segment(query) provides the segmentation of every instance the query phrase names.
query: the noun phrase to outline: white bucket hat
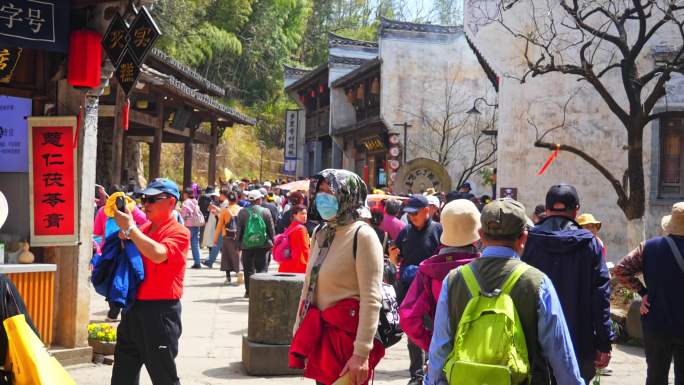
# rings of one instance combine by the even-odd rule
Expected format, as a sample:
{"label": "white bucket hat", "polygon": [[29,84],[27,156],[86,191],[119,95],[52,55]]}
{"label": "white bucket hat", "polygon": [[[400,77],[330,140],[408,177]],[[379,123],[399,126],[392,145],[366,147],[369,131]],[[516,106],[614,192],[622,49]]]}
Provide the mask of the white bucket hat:
{"label": "white bucket hat", "polygon": [[448,203],[442,210],[440,220],[443,227],[443,231],[440,240],[443,245],[454,247],[470,245],[477,241],[480,237],[478,232],[481,227],[480,220],[480,213],[474,203],[469,200],[462,199],[458,199]]}
{"label": "white bucket hat", "polygon": [[673,204],[671,214],[663,217],[661,223],[663,229],[666,234],[673,235],[684,236],[684,201]]}

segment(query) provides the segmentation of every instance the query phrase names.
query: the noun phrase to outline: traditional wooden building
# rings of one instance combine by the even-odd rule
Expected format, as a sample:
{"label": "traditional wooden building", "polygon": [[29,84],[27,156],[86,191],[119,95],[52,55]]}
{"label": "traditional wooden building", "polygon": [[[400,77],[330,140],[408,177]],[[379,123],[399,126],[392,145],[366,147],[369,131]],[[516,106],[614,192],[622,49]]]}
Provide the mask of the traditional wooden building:
{"label": "traditional wooden building", "polygon": [[150,179],[159,177],[162,143],[182,143],[184,147],[183,180],[176,183],[186,187],[192,183],[192,161],[195,144],[207,145],[209,150],[208,183],[212,186],[216,181],[216,151],[219,139],[227,128],[235,124],[254,125],[256,121],[216,100],[224,95],[223,89],[157,49],[153,49],[142,68],[140,77],[130,96],[129,128],[125,131],[119,123],[122,114],[124,99],[116,81],[112,81],[101,98],[98,145],[103,150],[98,153],[98,165],[97,182],[103,185],[126,184],[132,181],[139,186],[144,182],[140,168],[139,145],[149,145],[148,175]]}

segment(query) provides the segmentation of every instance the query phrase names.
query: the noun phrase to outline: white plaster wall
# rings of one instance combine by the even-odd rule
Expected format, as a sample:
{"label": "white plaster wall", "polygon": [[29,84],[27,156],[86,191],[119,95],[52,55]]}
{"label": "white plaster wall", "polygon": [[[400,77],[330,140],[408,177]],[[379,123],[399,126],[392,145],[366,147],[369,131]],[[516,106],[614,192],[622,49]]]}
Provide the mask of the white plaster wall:
{"label": "white plaster wall", "polygon": [[[627,253],[626,219],[616,203],[617,196],[610,184],[590,165],[571,153],[562,152],[544,175],[536,176],[537,171],[552,152],[532,146],[536,137],[534,123],[542,130],[562,123],[563,109],[570,95],[576,95],[567,106],[566,126],[545,137],[545,141],[573,145],[583,149],[608,168],[620,180],[626,168],[626,131],[593,88],[570,76],[549,74],[529,79],[522,85],[519,80],[510,78],[519,76],[524,68],[522,44],[495,24],[483,26],[474,22],[489,0],[480,1],[474,6],[472,0],[466,2],[465,23],[468,34],[496,72],[502,75],[499,98],[498,175],[498,187],[517,187],[519,200],[526,206],[530,214],[536,204],[543,203],[548,186],[562,182],[573,184],[578,190],[582,207],[581,212],[591,212],[604,224],[600,235],[607,247],[608,260],[617,261]],[[650,125],[644,131],[644,166],[647,201],[645,220],[647,236],[658,235],[661,216],[670,211],[671,202],[651,204],[651,133]],[[625,98],[619,87],[621,83],[617,72],[610,72],[605,78],[614,97],[624,106]],[[505,13],[506,23],[518,25],[529,18],[523,6]],[[647,47],[640,62],[640,69],[644,70],[652,65],[651,48]],[[653,39],[658,42],[667,40],[667,35]]]}
{"label": "white plaster wall", "polygon": [[[382,36],[379,41],[380,56],[382,61],[381,102],[381,115],[388,128],[403,135],[403,129],[393,125],[407,122],[413,126],[408,129],[408,145],[407,161],[419,157],[430,157],[412,145],[412,141],[425,140],[426,127],[420,116],[427,115],[436,118],[443,116],[446,110],[458,111],[459,119],[466,116],[465,111],[470,110],[476,97],[485,97],[493,104],[496,100],[495,93],[473,53],[468,46],[463,33],[450,34],[422,33],[390,33]],[[459,154],[447,169],[456,185],[455,175],[460,175],[463,159],[469,159],[469,154],[472,150],[472,144],[463,141],[455,150]],[[491,194],[491,187],[485,187],[479,175],[474,175],[470,180],[473,185],[474,192],[478,194]],[[455,84],[453,95],[457,98],[450,108],[446,108],[445,93],[450,82]],[[478,109],[484,113],[480,118],[491,117],[492,111],[483,104],[478,102]],[[473,123],[477,117],[470,117],[469,124]]]}

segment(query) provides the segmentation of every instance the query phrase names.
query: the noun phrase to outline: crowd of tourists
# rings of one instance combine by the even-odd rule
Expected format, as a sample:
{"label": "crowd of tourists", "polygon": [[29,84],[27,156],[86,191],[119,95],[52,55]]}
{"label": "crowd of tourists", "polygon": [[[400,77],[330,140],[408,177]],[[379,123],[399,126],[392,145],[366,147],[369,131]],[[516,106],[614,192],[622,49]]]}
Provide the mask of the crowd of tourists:
{"label": "crowd of tourists", "polygon": [[[311,177],[308,191],[280,189],[278,182],[241,180],[200,191],[196,184],[180,192],[174,182],[157,178],[139,193],[125,193],[118,185],[103,199],[95,219],[95,248],[99,255],[107,255],[110,238],[124,244],[114,253],[127,253],[127,290],[106,296],[110,303],[109,319],[116,319],[120,308],[124,308],[111,384],[130,384],[144,363],[155,384],[179,384],[174,361],[181,329],[180,309],[186,254],[192,255],[191,269],[212,268],[220,255],[220,269],[226,273],[226,284],[239,285],[244,274],[245,298],[249,298],[250,277],[276,264],[278,271],[306,274],[294,329],[289,364],[320,384],[367,384],[388,348],[406,336],[410,360],[408,384],[591,384],[598,373],[608,373],[614,332],[610,317],[611,286],[604,245],[598,235],[602,223],[590,213],[581,213],[580,198],[573,185],[551,185],[542,204],[529,213],[522,204],[510,198],[475,197],[468,182],[451,192],[428,191],[409,195],[393,195],[377,189],[370,192],[361,177],[347,170],[327,169]],[[677,284],[684,278],[684,259],[679,251],[684,245],[684,202],[662,221],[666,236],[647,241],[624,258],[612,271],[620,282],[643,297],[642,313],[649,385],[666,385],[670,363],[674,355],[676,381],[683,381],[680,372],[684,318]],[[205,260],[201,259],[201,246],[210,248]],[[636,277],[643,273],[645,284]]]}

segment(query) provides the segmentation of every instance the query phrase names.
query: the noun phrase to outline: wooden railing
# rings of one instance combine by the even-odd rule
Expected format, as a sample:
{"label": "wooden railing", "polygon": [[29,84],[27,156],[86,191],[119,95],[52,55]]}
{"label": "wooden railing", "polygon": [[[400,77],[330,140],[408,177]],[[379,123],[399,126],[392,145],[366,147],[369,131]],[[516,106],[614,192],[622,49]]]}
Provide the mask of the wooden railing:
{"label": "wooden railing", "polygon": [[317,137],[329,134],[329,106],[326,106],[314,111],[307,113],[306,122],[306,137]]}

